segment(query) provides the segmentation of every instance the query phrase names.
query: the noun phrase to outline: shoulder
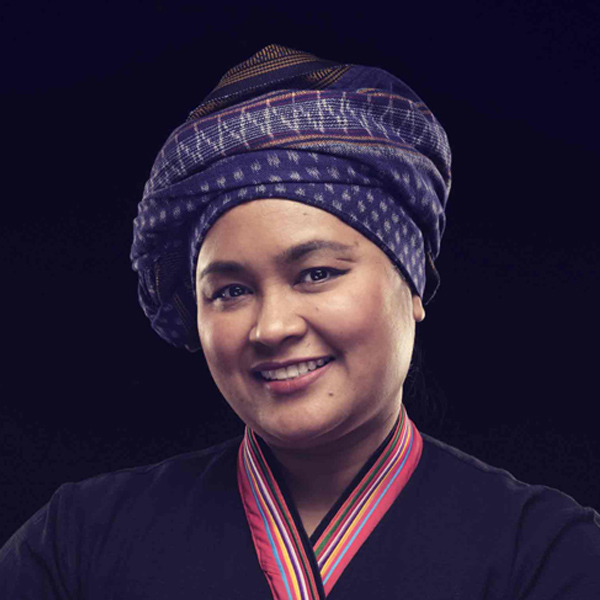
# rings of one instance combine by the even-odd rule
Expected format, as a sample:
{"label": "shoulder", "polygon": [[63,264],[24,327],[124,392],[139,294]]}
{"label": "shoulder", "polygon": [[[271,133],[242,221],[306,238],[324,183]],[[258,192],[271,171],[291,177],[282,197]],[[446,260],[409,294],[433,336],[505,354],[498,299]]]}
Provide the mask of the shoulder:
{"label": "shoulder", "polygon": [[121,521],[131,523],[151,520],[154,515],[186,502],[192,494],[199,503],[209,498],[217,486],[235,486],[236,462],[241,435],[220,444],[201,450],[173,456],[156,463],[132,467],[101,474],[75,482],[64,483],[54,493],[47,503],[39,510],[14,534],[13,538],[29,537],[45,530],[60,530],[67,537],[86,524],[99,528]]}
{"label": "shoulder", "polygon": [[552,498],[557,502],[582,508],[572,497],[558,490],[548,486],[528,483],[520,480],[506,470],[489,464],[457,448],[430,436],[422,433],[425,463],[430,476],[450,489],[460,489],[464,494],[471,493],[488,496],[492,499],[499,495],[503,500],[524,501],[528,498],[541,495]]}
{"label": "shoulder", "polygon": [[192,493],[201,498],[207,492],[213,491],[214,481],[224,482],[235,478],[237,456],[241,435],[217,445],[200,450],[173,456],[156,463],[132,467],[98,475],[78,482],[63,484],[57,491],[55,495],[70,497],[79,504],[91,508],[109,509],[112,505],[120,510],[136,503],[135,509],[139,510],[144,501],[159,510],[169,504],[183,499]]}
{"label": "shoulder", "polygon": [[517,512],[530,511],[533,507],[537,511],[544,510],[576,513],[585,519],[600,525],[600,517],[594,509],[582,506],[568,494],[548,486],[523,482],[504,469],[492,466],[469,454],[426,434],[421,434],[423,438],[423,466],[427,473],[427,479],[432,486],[442,487],[445,491],[446,503],[459,502],[467,504],[472,510],[472,505],[479,505],[488,512],[493,508],[498,516]]}
{"label": "shoulder", "polygon": [[600,575],[597,568],[600,563],[600,516],[593,508],[581,506],[575,499],[560,491],[544,485],[533,485],[519,480],[507,471],[490,465],[456,448],[422,433],[424,443],[417,488],[419,495],[427,508],[428,518],[436,522],[434,527],[443,528],[443,536],[454,549],[462,544],[461,552],[478,564],[489,563],[491,573],[504,570],[512,585],[507,597],[553,597],[553,587],[567,585],[570,578],[578,577],[578,590],[584,590],[588,585],[600,592]]}
{"label": "shoulder", "polygon": [[113,488],[123,486],[138,487],[143,488],[147,486],[171,482],[176,479],[184,484],[188,482],[198,483],[198,479],[215,470],[223,469],[235,462],[242,437],[239,436],[208,448],[172,456],[156,463],[125,468],[116,471],[100,474],[77,482],[64,484],[84,491],[88,489],[96,491],[103,488]]}
{"label": "shoulder", "polygon": [[[171,457],[158,463],[124,469],[61,485],[46,504],[18,529],[0,550],[0,597],[16,597],[26,589],[31,597],[58,598],[75,597],[82,576],[94,582],[105,572],[111,572],[125,561],[137,561],[149,548],[160,548],[165,540],[188,540],[191,531],[203,538],[209,535],[210,519],[230,518],[241,511],[236,504],[236,464],[241,436],[210,448]],[[50,590],[62,590],[51,596],[46,591]]]}

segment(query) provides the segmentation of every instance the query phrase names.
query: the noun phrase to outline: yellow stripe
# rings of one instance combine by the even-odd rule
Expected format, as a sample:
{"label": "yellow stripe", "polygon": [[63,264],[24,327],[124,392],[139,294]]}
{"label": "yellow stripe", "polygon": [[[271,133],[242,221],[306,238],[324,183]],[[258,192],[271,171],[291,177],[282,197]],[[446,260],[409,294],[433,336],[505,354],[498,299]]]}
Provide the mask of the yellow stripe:
{"label": "yellow stripe", "polygon": [[299,584],[295,571],[291,562],[287,548],[283,540],[278,526],[271,513],[270,508],[264,499],[253,472],[252,468],[249,468],[252,480],[260,502],[263,507],[265,514],[270,522],[271,530],[274,535],[281,559],[285,562],[288,574],[291,580],[290,583],[296,598],[301,599]]}
{"label": "yellow stripe", "polygon": [[348,538],[351,538],[358,524],[362,519],[365,513],[369,511],[373,504],[373,498],[379,496],[380,489],[386,485],[393,469],[401,460],[404,454],[411,436],[408,435],[403,447],[388,474],[381,481],[370,495],[369,500],[362,508],[353,520],[351,525],[339,542],[336,547],[323,566],[321,570],[322,576],[324,579],[332,564],[340,553],[346,546]]}
{"label": "yellow stripe", "polygon": [[227,79],[219,83],[213,92],[221,88],[246,79],[271,72],[277,71],[283,68],[309,62],[316,62],[315,56],[306,55],[304,56],[291,56],[278,58],[268,62],[249,67],[235,74],[233,74]]}

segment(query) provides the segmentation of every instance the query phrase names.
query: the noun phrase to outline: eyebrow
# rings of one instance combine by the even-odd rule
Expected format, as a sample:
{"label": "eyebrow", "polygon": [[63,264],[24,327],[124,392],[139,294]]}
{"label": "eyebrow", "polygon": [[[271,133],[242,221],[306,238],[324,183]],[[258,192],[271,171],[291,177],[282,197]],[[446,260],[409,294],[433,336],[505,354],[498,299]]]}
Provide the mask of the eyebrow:
{"label": "eyebrow", "polygon": [[[337,252],[345,252],[352,251],[353,247],[349,245],[329,240],[319,239],[315,239],[292,246],[280,253],[276,258],[276,262],[287,265],[296,262],[308,254],[316,251],[325,249]],[[211,274],[215,273],[224,274],[239,274],[245,271],[244,267],[241,263],[234,261],[223,261],[217,260],[210,263],[203,269],[199,276],[198,281]]]}

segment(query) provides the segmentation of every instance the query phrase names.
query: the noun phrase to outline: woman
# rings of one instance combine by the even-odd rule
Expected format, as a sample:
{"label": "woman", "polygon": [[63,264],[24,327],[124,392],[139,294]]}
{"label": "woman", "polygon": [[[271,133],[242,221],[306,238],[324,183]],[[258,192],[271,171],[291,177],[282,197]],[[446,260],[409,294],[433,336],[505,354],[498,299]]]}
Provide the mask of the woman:
{"label": "woman", "polygon": [[202,348],[215,383],[247,428],[244,436],[210,449],[61,486],[47,505],[17,532],[0,553],[0,590],[6,598],[280,598],[600,598],[600,517],[554,489],[525,484],[416,430],[402,404],[402,389],[410,365],[416,327],[440,281],[433,262],[438,257],[450,184],[450,152],[443,129],[415,93],[398,79],[379,69],[340,64],[278,46],[269,46],[227,73],[213,92],[169,138],[157,158],[135,220],[132,263],[139,276],[139,300],[154,329],[167,341],[192,351]]}

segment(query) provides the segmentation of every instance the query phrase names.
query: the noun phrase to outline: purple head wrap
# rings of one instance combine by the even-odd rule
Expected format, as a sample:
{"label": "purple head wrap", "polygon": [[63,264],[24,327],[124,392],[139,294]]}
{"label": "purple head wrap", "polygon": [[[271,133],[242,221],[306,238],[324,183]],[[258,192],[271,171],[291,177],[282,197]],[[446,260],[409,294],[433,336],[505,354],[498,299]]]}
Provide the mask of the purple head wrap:
{"label": "purple head wrap", "polygon": [[172,344],[194,351],[201,348],[196,324],[195,267],[200,247],[210,227],[226,211],[243,202],[264,198],[282,198],[302,202],[330,212],[371,240],[389,257],[415,292],[427,303],[436,292],[440,279],[434,265],[445,226],[445,208],[450,187],[450,150],[445,132],[428,108],[406,84],[382,69],[324,61],[306,53],[272,44],[227,72],[213,92],[190,114],[188,120],[171,134],[156,158],[135,218],[131,262],[139,278],[138,295],[141,306],[157,333]]}

